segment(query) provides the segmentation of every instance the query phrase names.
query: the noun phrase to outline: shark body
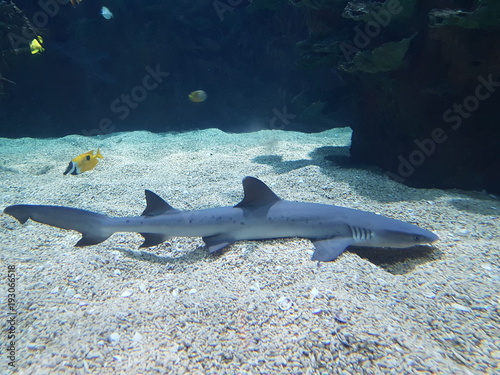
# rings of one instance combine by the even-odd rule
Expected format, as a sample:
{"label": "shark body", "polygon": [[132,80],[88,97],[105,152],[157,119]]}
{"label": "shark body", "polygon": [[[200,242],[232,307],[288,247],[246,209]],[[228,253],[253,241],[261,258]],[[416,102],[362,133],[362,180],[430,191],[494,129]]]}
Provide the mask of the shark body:
{"label": "shark body", "polygon": [[144,237],[143,248],[157,245],[174,236],[202,237],[210,252],[218,251],[236,241],[243,240],[260,240],[278,238],[303,237],[311,240],[316,248],[311,259],[321,261],[330,261],[335,259],[349,246],[406,248],[438,241],[438,236],[431,232],[418,226],[365,211],[330,205],[282,200],[263,182],[253,177],[246,177],[243,181],[244,199],[235,206],[222,207],[191,211],[183,211],[175,209],[153,192],[146,190],[147,206],[141,216],[117,218],[79,209],[57,206],[31,205],[15,205],[6,207],[4,212],[16,218],[19,222],[24,223],[30,218],[35,221],[60,228],[79,231],[82,237],[75,246],[85,246],[99,244],[116,232],[138,232]]}

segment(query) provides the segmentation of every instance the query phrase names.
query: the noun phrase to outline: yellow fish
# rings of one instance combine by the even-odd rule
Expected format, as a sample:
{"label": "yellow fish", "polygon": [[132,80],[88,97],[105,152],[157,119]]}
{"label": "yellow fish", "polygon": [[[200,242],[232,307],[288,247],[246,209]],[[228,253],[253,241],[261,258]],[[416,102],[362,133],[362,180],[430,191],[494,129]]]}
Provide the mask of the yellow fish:
{"label": "yellow fish", "polygon": [[202,102],[206,100],[207,98],[207,94],[205,91],[201,90],[197,90],[192,92],[189,94],[189,99],[193,102]]}
{"label": "yellow fish", "polygon": [[37,37],[30,42],[30,50],[32,54],[35,54],[43,52],[45,49],[42,44],[43,44],[43,38],[40,36],[35,36]]}
{"label": "yellow fish", "polygon": [[98,158],[104,158],[100,152],[99,147],[95,155],[93,150],[75,157],[69,164],[64,174],[64,175],[68,174],[77,175],[90,170],[96,166],[98,162]]}

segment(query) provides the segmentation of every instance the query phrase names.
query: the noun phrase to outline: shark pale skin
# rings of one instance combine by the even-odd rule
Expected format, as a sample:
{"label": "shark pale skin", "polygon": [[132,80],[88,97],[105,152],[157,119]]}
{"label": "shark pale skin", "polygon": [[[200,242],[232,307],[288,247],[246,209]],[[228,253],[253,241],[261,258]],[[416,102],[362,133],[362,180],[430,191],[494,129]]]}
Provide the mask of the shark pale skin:
{"label": "shark pale skin", "polygon": [[79,209],[57,206],[31,205],[14,205],[6,207],[4,212],[16,218],[19,222],[24,223],[29,219],[63,229],[75,230],[83,234],[76,246],[94,245],[104,241],[115,232],[139,232],[145,239],[141,247],[156,246],[173,236],[202,237],[210,252],[214,252],[222,249],[235,241],[298,237],[308,238],[313,242],[315,250],[311,259],[321,261],[330,261],[335,259],[349,246],[392,248],[406,248],[435,242],[439,239],[436,234],[412,224],[364,211],[330,205],[282,200],[263,182],[253,177],[247,177],[243,180],[244,198],[238,205],[200,210],[188,211],[177,210],[151,191],[146,190],[147,206],[141,216],[117,218]]}

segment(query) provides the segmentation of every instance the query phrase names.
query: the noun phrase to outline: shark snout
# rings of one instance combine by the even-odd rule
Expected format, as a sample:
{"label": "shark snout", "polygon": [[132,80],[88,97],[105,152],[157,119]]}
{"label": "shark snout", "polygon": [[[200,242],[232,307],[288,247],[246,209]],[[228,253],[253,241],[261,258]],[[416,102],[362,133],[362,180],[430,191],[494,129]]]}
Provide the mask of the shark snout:
{"label": "shark snout", "polygon": [[428,243],[433,243],[439,240],[439,238],[435,233],[431,232],[429,232],[429,236],[428,234],[427,239]]}
{"label": "shark snout", "polygon": [[439,240],[439,237],[434,233],[424,229],[417,227],[409,231],[407,230],[382,230],[376,232],[377,237],[377,241],[381,247],[398,248],[407,248],[419,245],[424,245],[433,243]]}
{"label": "shark snout", "polygon": [[412,234],[411,232],[415,245],[424,244],[430,244],[435,242],[439,240],[439,237],[434,233],[428,230],[422,228],[416,227],[416,231]]}

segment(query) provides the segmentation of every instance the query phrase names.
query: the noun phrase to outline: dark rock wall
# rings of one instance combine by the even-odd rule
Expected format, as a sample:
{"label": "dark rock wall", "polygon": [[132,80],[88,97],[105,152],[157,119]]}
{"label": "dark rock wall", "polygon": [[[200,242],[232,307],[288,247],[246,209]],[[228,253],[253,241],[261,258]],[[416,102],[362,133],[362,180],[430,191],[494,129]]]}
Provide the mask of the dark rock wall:
{"label": "dark rock wall", "polygon": [[382,166],[390,177],[413,186],[426,187],[481,189],[499,192],[500,155],[497,151],[500,144],[500,130],[497,113],[500,102],[500,66],[497,59],[499,36],[495,33],[486,33],[480,30],[458,29],[454,27],[440,30],[429,30],[422,39],[415,42],[420,45],[412,56],[407,69],[375,77],[364,77],[359,84],[360,96],[360,119],[354,126],[351,153],[354,158]]}
{"label": "dark rock wall", "polygon": [[[342,72],[350,86],[355,87],[357,120],[352,123],[353,132],[351,154],[353,159],[380,166],[390,178],[417,187],[482,189],[500,194],[500,127],[498,123],[498,110],[500,103],[500,2],[489,0],[467,1],[439,1],[419,2],[411,0],[355,1],[302,0],[295,3],[309,9],[309,19],[313,21],[310,38],[299,43],[300,61],[304,66],[312,67],[324,65],[334,66]],[[344,21],[338,21],[341,14]]]}

